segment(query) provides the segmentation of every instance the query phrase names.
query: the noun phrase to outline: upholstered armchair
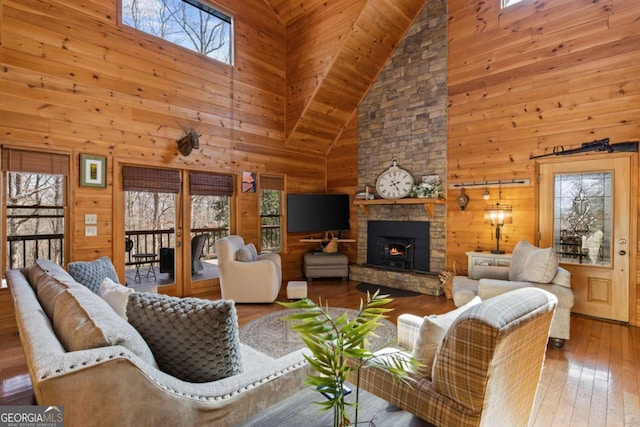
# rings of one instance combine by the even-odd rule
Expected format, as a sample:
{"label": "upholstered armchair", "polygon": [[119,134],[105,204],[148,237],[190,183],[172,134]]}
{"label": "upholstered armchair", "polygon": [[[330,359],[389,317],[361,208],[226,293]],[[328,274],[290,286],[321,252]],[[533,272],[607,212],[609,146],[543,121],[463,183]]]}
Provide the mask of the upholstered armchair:
{"label": "upholstered armchair", "polygon": [[270,303],[276,301],[281,285],[281,260],[279,254],[257,254],[255,246],[251,243],[246,246],[242,237],[235,235],[216,240],[216,251],[218,258],[221,294],[223,299],[231,299],[238,303]]}
{"label": "upholstered armchair", "polygon": [[552,293],[558,298],[558,304],[549,334],[551,344],[557,348],[561,348],[566,340],[570,338],[570,315],[574,302],[574,293],[571,287],[571,275],[569,271],[559,266],[557,257],[553,248],[539,248],[522,239],[514,248],[509,266],[476,266],[473,273],[468,276],[455,276],[452,281],[452,294],[455,305],[459,307],[465,304],[477,295],[483,300],[496,296],[515,289],[526,287],[536,287]]}
{"label": "upholstered armchair", "polygon": [[[399,381],[386,371],[371,364],[360,369],[360,387],[400,408],[438,426],[528,426],[545,356],[548,333],[557,300],[554,295],[536,288],[525,288],[506,293],[487,300],[464,306],[444,315],[422,317],[404,313],[398,317],[398,348],[385,348],[376,353],[382,357],[390,352],[400,351],[418,358],[425,366],[424,371],[411,373],[409,383]],[[356,383],[358,373],[354,370],[349,375],[349,381]]]}

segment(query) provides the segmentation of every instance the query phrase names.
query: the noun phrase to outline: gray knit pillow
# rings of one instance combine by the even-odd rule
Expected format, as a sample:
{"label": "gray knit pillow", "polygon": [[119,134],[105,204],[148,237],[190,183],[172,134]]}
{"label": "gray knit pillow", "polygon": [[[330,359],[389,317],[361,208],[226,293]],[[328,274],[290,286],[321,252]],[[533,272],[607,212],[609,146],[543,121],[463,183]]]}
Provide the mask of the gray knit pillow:
{"label": "gray knit pillow", "polygon": [[197,383],[213,381],[242,373],[237,315],[233,300],[221,300],[213,301],[196,298],[181,298],[152,293],[139,292],[129,295],[127,310],[128,321],[135,327],[149,345],[158,364],[160,370],[185,381]]}
{"label": "gray knit pillow", "polygon": [[116,271],[109,257],[104,256],[93,261],[82,261],[72,262],[68,264],[68,272],[76,281],[84,285],[97,295],[98,293],[99,287],[106,276],[116,283],[119,283]]}

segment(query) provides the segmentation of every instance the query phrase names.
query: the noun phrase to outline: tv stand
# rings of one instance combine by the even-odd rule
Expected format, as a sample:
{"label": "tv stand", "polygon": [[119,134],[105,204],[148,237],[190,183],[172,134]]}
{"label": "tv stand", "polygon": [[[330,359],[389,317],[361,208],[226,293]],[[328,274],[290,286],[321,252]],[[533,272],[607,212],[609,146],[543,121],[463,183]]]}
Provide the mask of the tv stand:
{"label": "tv stand", "polygon": [[[307,243],[320,243],[325,239],[321,238],[304,238],[299,240],[300,242]],[[340,243],[353,243],[357,241],[354,239],[338,239],[336,240]]]}

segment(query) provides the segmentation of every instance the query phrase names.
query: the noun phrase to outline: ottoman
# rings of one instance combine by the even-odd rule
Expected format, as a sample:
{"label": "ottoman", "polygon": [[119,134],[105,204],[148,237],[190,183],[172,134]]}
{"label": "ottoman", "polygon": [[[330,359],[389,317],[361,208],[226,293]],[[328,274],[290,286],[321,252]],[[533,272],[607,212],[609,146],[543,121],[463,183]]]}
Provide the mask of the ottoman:
{"label": "ottoman", "polygon": [[314,253],[310,252],[304,254],[304,273],[306,278],[310,281],[314,278],[318,278],[339,277],[347,280],[349,273],[348,265],[349,261],[346,255],[338,253]]}
{"label": "ottoman", "polygon": [[307,297],[307,281],[289,281],[287,285],[287,299],[303,299]]}

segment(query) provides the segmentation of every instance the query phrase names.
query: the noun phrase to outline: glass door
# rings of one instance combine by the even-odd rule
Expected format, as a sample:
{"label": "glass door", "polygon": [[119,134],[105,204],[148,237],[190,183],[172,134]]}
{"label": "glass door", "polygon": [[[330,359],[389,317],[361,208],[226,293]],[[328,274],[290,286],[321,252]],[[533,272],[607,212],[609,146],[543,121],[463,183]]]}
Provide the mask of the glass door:
{"label": "glass door", "polygon": [[630,158],[606,158],[602,159],[544,164],[540,164],[540,207],[539,211],[540,247],[554,246],[561,265],[572,273],[572,285],[575,295],[575,303],[572,312],[619,321],[629,321],[629,274],[630,200]]}
{"label": "glass door", "polygon": [[141,291],[152,290],[163,287],[160,291],[164,293],[174,293],[172,288],[176,283],[176,264],[181,255],[177,249],[180,242],[179,226],[181,185],[179,170],[148,168],[133,166],[123,166],[122,173],[124,196],[124,254],[125,275],[128,286]]}

